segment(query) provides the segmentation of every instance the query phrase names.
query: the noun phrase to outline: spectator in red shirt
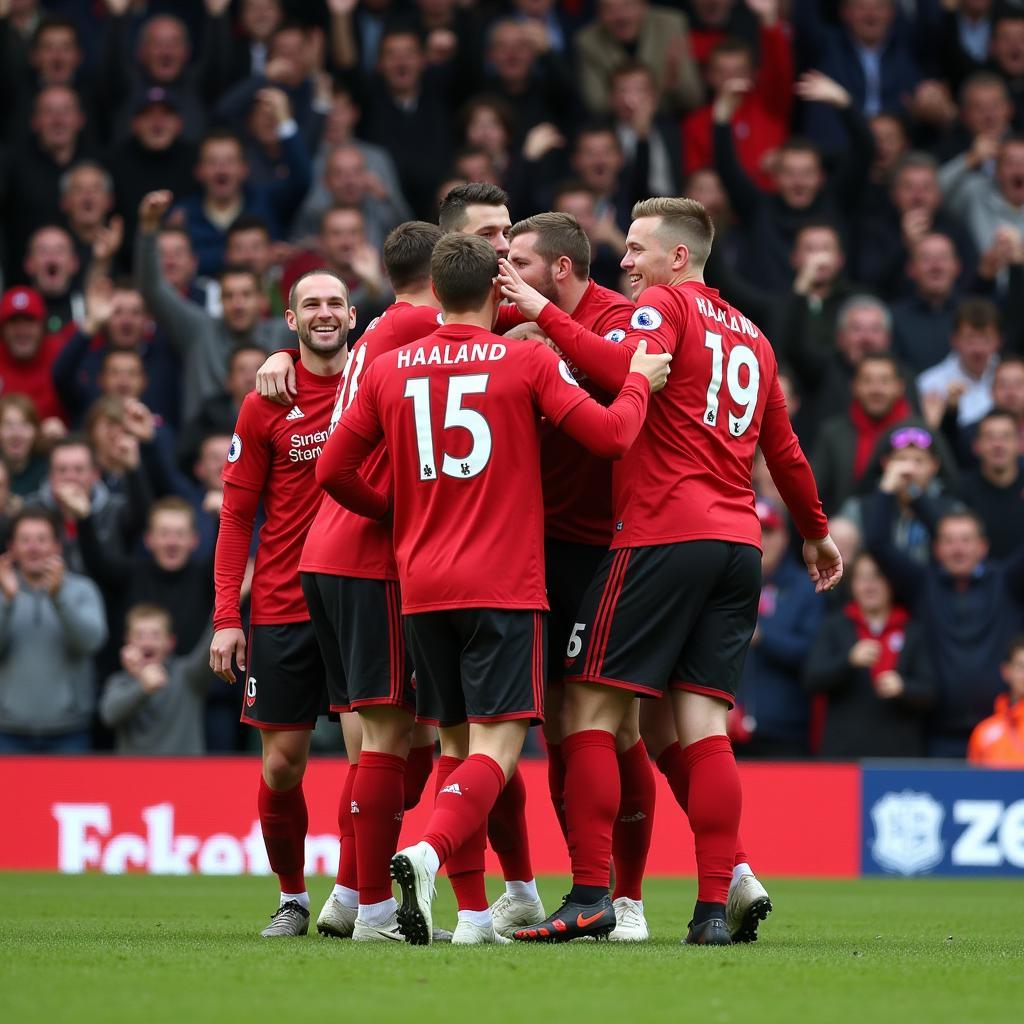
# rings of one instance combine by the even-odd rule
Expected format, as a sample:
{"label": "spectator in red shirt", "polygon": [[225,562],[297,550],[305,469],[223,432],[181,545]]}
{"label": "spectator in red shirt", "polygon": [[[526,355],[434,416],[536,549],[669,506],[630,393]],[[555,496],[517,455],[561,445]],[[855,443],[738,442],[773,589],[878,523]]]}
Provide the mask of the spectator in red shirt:
{"label": "spectator in red shirt", "polygon": [[33,289],[19,286],[8,290],[0,301],[0,393],[24,393],[32,399],[42,420],[53,418],[65,421],[65,414],[59,400],[52,380],[51,369],[63,342],[58,336],[44,335],[44,324],[47,317],[46,305],[41,295]]}
{"label": "spectator in red shirt", "polygon": [[[760,0],[755,6],[760,22],[760,63],[755,72],[755,58],[749,43],[742,39],[726,37],[714,46],[709,55],[705,77],[716,99],[726,82],[737,80],[747,83],[744,97],[730,120],[737,157],[744,170],[761,189],[774,191],[774,181],[765,166],[767,156],[787,138],[793,95],[794,66],[788,30],[780,20],[777,0]],[[712,100],[683,119],[683,156],[685,174],[713,165],[712,126]]]}

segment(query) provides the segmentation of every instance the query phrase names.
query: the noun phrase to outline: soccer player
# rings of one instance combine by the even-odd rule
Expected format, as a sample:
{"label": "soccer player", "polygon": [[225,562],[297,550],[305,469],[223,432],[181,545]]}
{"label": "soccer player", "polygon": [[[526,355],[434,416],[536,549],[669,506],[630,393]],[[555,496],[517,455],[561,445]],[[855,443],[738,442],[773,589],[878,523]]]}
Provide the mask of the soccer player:
{"label": "soccer player", "polygon": [[[573,637],[576,615],[586,589],[607,552],[612,538],[612,462],[596,457],[562,431],[547,427],[541,437],[542,482],[545,508],[545,562],[548,598],[550,604],[546,707],[544,732],[548,753],[549,790],[562,830],[566,833],[563,802],[564,764],[561,754],[561,707],[566,649],[577,642]],[[634,309],[631,300],[590,280],[590,241],[574,217],[564,213],[541,213],[511,226],[508,259],[522,278],[579,324],[614,344],[623,341]],[[622,798],[614,829],[613,856],[615,871],[614,907],[618,924],[609,937],[616,941],[645,941],[649,934],[643,910],[642,881],[652,834],[656,786],[650,760],[638,730],[638,702],[616,737]],[[544,918],[526,920],[515,913],[516,901],[506,893],[492,907],[496,930],[506,935]],[[611,396],[594,388],[583,372],[570,364],[574,377],[603,403]]]}
{"label": "soccer player", "polygon": [[[432,934],[431,905],[434,879],[442,863],[468,842],[482,848],[486,818],[513,771],[529,724],[542,720],[545,599],[542,556],[543,508],[538,465],[541,414],[605,457],[621,456],[638,433],[651,387],[667,379],[667,357],[651,358],[641,344],[617,400],[606,410],[581,390],[566,366],[546,346],[506,341],[491,333],[498,310],[497,253],[481,239],[450,234],[436,245],[431,266],[434,288],[443,306],[445,325],[427,339],[378,358],[364,374],[355,403],[347,409],[326,448],[317,479],[338,502],[375,520],[391,512],[407,634],[417,672],[417,713],[462,740],[469,755],[441,788],[423,841],[395,855],[391,871],[403,890],[398,924],[410,943],[429,944]],[[383,438],[393,459],[393,497],[368,485],[357,471]],[[490,913],[483,910],[475,923],[490,928]]]}
{"label": "soccer player", "polygon": [[[339,807],[341,832],[355,840],[342,846],[342,858],[354,857],[358,892],[339,884],[332,897],[335,905],[317,926],[326,933],[366,941],[401,941],[390,875],[390,860],[395,851],[404,811],[415,806],[433,767],[434,728],[413,726],[415,701],[400,614],[400,596],[390,526],[355,515],[325,495],[304,544],[300,566],[302,585],[324,660],[340,685],[332,711],[357,713],[363,739],[356,764],[351,762]],[[378,356],[431,334],[440,324],[439,307],[430,287],[430,258],[441,231],[436,225],[414,221],[399,225],[388,236],[382,248],[385,268],[395,293],[395,302],[369,324],[346,365],[329,428],[332,432],[358,392],[363,374]],[[368,480],[384,490],[390,487],[390,463],[382,444],[368,460]],[[474,940],[473,925],[460,923],[451,941],[462,943]]]}
{"label": "soccer player", "polygon": [[509,198],[506,192],[498,186],[479,181],[455,186],[447,193],[439,208],[439,225],[444,233],[452,232],[479,237],[488,242],[500,256],[505,256],[509,251],[508,233],[511,223],[508,207]]}
{"label": "soccer player", "polygon": [[620,800],[614,738],[635,695],[668,696],[683,750],[673,791],[687,793],[686,810],[694,833],[698,867],[698,897],[685,942],[722,945],[732,943],[724,915],[736,850],[741,801],[740,783],[725,723],[756,621],[760,583],[760,530],[751,483],[754,450],[758,445],[804,539],[804,560],[819,592],[833,588],[842,576],[842,560],[829,534],[811,471],[789,424],[772,348],[758,328],[703,283],[703,268],[713,241],[713,225],[703,205],[691,199],[657,198],[636,204],[622,263],[637,301],[624,342],[614,346],[582,327],[524,282],[510,262],[502,261],[503,293],[601,388],[621,387],[633,352],[642,339],[655,350],[673,354],[678,364],[665,392],[654,401],[639,439],[615,470],[614,541],[577,615],[565,709],[566,810],[574,884],[562,907],[541,926],[514,932],[516,939],[556,941],[608,933],[616,922],[607,887],[614,821]]}
{"label": "soccer player", "polygon": [[[296,371],[303,402],[287,408],[251,393],[242,402],[224,473],[224,494],[215,559],[216,600],[210,666],[223,679],[234,683],[233,659],[246,682],[241,719],[259,729],[264,757],[257,805],[269,861],[280,882],[279,908],[261,934],[265,937],[305,935],[309,927],[309,899],[304,878],[304,846],[308,820],[302,785],[312,730],[319,714],[327,708],[327,678],[300,584],[298,568],[303,542],[321,499],[314,480],[314,467],[324,445],[347,352],[347,334],[355,322],[356,309],[349,306],[346,284],[331,271],[314,271],[301,276],[292,287],[286,313],[287,325],[298,334],[300,356]],[[251,625],[248,644],[241,628],[239,598],[256,511],[262,499],[266,520],[261,529],[251,592]]]}

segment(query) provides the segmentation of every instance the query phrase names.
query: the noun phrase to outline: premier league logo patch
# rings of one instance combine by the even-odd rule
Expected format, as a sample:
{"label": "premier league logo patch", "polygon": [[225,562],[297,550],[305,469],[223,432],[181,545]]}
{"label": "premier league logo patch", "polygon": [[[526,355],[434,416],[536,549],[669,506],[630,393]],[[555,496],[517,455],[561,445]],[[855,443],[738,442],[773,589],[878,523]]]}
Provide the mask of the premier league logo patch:
{"label": "premier league logo patch", "polygon": [[559,360],[559,370],[560,374],[565,381],[570,384],[578,387],[579,384],[566,364],[563,360]]}
{"label": "premier league logo patch", "polygon": [[604,336],[605,340],[618,344],[624,340],[625,336],[625,331],[618,329],[614,329]]}
{"label": "premier league logo patch", "polygon": [[242,452],[242,443],[241,439],[237,433],[233,433],[227,456],[227,462],[232,463],[237,462]]}
{"label": "premier league logo patch", "polygon": [[636,309],[633,314],[630,324],[631,328],[643,330],[656,330],[663,324],[663,317],[654,307],[648,306],[643,306]]}

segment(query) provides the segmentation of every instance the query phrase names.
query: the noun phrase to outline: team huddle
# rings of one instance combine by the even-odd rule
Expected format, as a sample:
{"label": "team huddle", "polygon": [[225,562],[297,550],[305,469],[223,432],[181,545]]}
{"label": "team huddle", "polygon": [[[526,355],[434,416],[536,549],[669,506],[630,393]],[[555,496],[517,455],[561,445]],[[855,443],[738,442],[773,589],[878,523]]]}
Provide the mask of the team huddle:
{"label": "team huddle", "polygon": [[[260,730],[264,761],[257,805],[269,860],[281,883],[280,904],[263,936],[305,935],[310,916],[303,855],[307,816],[301,783],[317,716],[338,712],[350,762],[339,802],[340,859],[336,884],[316,923],[320,933],[358,940],[469,944],[607,938],[647,940],[642,887],[655,810],[654,761],[689,820],[695,843],[699,892],[684,942],[717,945],[753,940],[772,903],[751,870],[739,836],[742,789],[725,726],[758,614],[761,533],[750,480],[758,445],[804,541],[804,561],[819,592],[834,588],[843,573],[810,469],[790,426],[771,346],[756,327],[702,282],[714,226],[694,200],[658,198],[636,204],[622,263],[634,301],[589,280],[590,246],[574,217],[548,212],[511,225],[504,192],[486,184],[456,186],[442,204],[438,226],[412,221],[392,230],[383,249],[396,300],[347,352],[348,333],[357,320],[343,281],[328,270],[307,272],[291,288],[286,317],[300,348],[271,356],[241,410],[229,454],[215,566],[216,602],[210,664],[224,679],[244,679],[242,718]],[[526,825],[526,789],[516,765],[529,727],[545,731],[550,793],[572,864],[572,888],[557,911],[548,915],[536,889]],[[403,813],[422,799],[440,737],[432,814],[418,843],[396,852]],[[243,635],[239,604],[252,532],[261,500],[265,514],[252,581],[249,637]],[[443,866],[459,906],[454,933],[434,926],[431,902]],[[490,904],[483,879],[487,842],[500,860],[506,891]]]}

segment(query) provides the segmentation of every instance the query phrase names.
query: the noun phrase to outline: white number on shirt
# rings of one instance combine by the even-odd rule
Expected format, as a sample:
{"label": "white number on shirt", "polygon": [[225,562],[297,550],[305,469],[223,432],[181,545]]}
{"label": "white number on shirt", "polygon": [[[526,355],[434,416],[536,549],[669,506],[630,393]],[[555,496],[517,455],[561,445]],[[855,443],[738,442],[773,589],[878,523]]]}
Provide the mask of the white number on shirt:
{"label": "white number on shirt", "polygon": [[[444,452],[441,470],[444,475],[460,479],[467,479],[478,475],[488,463],[492,448],[492,436],[488,422],[479,411],[461,406],[465,395],[486,393],[488,374],[472,374],[452,377],[449,381],[443,429],[462,428],[470,434],[472,442],[469,452],[459,458]],[[412,398],[419,464],[419,478],[426,481],[435,480],[437,475],[430,407],[430,378],[414,378],[407,380],[404,397]]]}
{"label": "white number on shirt", "polygon": [[[748,429],[753,418],[757,402],[760,378],[760,372],[755,353],[747,345],[737,345],[730,351],[725,373],[726,386],[732,402],[744,409],[738,418],[730,410],[728,418],[730,435],[739,437]],[[715,427],[718,422],[719,394],[723,377],[723,361],[722,336],[709,330],[705,332],[705,347],[710,349],[712,362],[711,376],[707,391],[707,401],[703,422],[710,427]],[[742,367],[747,367],[747,379],[745,384],[740,380]]]}
{"label": "white number on shirt", "polygon": [[346,364],[339,387],[338,395],[329,426],[329,433],[332,433],[340,420],[342,414],[352,403],[356,396],[360,376],[365,359],[366,345],[359,345]]}

